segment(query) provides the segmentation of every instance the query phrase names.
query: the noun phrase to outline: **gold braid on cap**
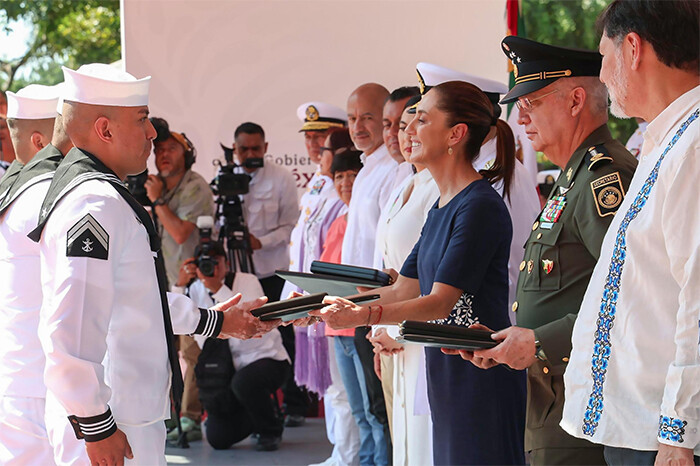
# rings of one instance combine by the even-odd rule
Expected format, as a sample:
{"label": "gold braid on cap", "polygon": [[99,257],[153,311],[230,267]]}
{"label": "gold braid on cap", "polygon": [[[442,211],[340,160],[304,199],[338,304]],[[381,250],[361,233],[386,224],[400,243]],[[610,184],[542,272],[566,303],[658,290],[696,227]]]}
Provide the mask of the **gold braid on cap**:
{"label": "gold braid on cap", "polygon": [[567,70],[553,71],[544,71],[532,74],[516,77],[515,84],[519,84],[525,82],[538,80],[542,80],[556,78],[567,77],[572,75],[571,70]]}

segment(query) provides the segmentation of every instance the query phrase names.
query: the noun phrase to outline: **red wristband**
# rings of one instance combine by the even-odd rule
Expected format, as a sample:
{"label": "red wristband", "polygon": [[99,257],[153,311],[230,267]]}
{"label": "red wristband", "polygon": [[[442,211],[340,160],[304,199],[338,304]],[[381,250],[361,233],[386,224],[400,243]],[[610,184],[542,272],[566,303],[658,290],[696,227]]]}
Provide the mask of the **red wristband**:
{"label": "red wristband", "polygon": [[377,320],[374,325],[376,325],[380,323],[382,317],[383,307],[381,305],[377,305],[379,308],[379,315]]}

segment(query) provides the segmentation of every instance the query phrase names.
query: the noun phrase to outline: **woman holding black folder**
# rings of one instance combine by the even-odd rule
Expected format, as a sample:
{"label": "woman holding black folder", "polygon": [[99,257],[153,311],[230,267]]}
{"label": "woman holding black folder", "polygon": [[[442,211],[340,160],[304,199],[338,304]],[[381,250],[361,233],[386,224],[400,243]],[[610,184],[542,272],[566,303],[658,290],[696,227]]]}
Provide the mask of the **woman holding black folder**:
{"label": "woman holding black folder", "polygon": [[[510,325],[508,314],[508,276],[507,267],[512,231],[510,217],[503,200],[489,184],[511,177],[515,161],[513,135],[506,123],[495,118],[492,103],[476,86],[462,82],[446,82],[429,90],[418,105],[416,117],[406,129],[412,140],[412,161],[425,164],[432,174],[440,190],[440,198],[430,211],[419,240],[403,266],[399,277],[393,285],[372,291],[381,294],[381,299],[369,305],[357,305],[341,298],[326,298],[327,307],[314,313],[335,329],[383,323],[390,324],[407,320],[434,321],[449,325],[468,326],[479,323],[499,330]],[[524,464],[523,444],[525,415],[525,373],[500,367],[484,371],[442,352],[437,348],[426,348],[428,391],[433,421],[434,464]],[[477,174],[472,165],[485,138],[494,133],[498,136],[498,151],[496,161],[490,169]]]}

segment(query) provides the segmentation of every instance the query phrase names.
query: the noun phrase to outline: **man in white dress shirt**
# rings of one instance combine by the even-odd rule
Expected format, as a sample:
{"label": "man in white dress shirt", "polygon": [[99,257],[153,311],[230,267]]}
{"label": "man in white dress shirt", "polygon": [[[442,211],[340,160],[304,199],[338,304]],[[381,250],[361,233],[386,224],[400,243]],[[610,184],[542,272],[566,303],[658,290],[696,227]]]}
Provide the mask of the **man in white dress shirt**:
{"label": "man in white dress shirt", "polygon": [[[46,423],[57,464],[121,464],[125,456],[138,464],[164,464],[165,427],[162,421],[170,415],[169,391],[171,382],[176,403],[182,392],[182,381],[173,342],[173,333],[251,337],[272,329],[246,312],[264,302],[264,298],[223,312],[215,309],[199,309],[188,297],[166,294],[166,278],[157,233],[148,213],[133,199],[122,180],[145,169],[155,131],[148,118],[148,78],[138,79],[109,65],[91,64],[74,71],[64,67],[63,112],[65,130],[75,146],[57,168],[41,208],[38,227],[30,233],[30,238],[40,242],[41,274],[43,297],[38,333],[46,360]],[[75,439],[86,441],[82,450],[74,448]],[[217,309],[226,309],[237,302],[235,298]]]}
{"label": "man in white dress shirt", "polygon": [[[71,144],[63,131],[58,131],[52,137],[59,95],[58,87],[30,85],[16,93],[8,93],[10,103],[8,113],[14,145],[19,148],[16,158],[7,174],[0,181],[0,277],[4,277],[0,292],[0,357],[0,464],[44,464],[53,462],[53,454],[47,436],[44,420],[45,388],[43,380],[44,358],[37,332],[42,294],[35,289],[40,279],[38,246],[25,235],[35,227],[43,197],[49,185],[51,173]],[[50,165],[47,170],[35,170],[36,165]]]}
{"label": "man in white dress shirt", "polygon": [[[383,107],[389,95],[387,89],[377,83],[366,83],[354,90],[347,102],[348,125],[351,138],[356,148],[363,151],[362,157],[363,167],[358,174],[353,185],[352,195],[347,214],[347,227],[343,241],[342,252],[342,264],[373,267],[377,226],[381,212],[390,195],[398,163],[391,156],[383,140]],[[355,347],[362,363],[366,384],[360,387],[369,401],[369,410],[371,414],[368,419],[372,427],[375,446],[375,458],[386,458],[390,439],[387,414],[381,383],[374,371],[374,358],[373,347],[366,338],[369,328],[361,327],[355,330]]]}
{"label": "man in white dress shirt", "polygon": [[599,46],[603,59],[600,77],[610,91],[612,113],[622,117],[640,117],[648,122],[638,167],[626,195],[603,240],[600,257],[590,281],[573,330],[571,359],[565,374],[565,404],[561,426],[572,435],[603,445],[607,464],[684,465],[700,464],[700,360],[699,348],[700,288],[700,197],[697,186],[700,173],[700,111],[699,34],[700,4],[695,0],[616,0],[604,11],[599,21],[603,31]]}

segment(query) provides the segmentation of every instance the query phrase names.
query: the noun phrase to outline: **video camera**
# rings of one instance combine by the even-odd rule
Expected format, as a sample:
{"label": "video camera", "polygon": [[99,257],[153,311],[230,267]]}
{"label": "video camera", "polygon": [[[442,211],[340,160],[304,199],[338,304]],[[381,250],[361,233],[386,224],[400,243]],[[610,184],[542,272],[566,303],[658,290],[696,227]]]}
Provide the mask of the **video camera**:
{"label": "video camera", "polygon": [[232,268],[236,271],[236,265],[241,271],[254,273],[254,267],[252,261],[252,252],[249,239],[250,235],[243,214],[241,195],[249,193],[249,185],[251,177],[247,174],[242,172],[244,168],[259,168],[264,166],[263,158],[249,158],[241,165],[236,164],[233,159],[233,149],[220,145],[224,151],[225,163],[215,160],[214,164],[218,166],[217,174],[210,184],[212,190],[217,197],[216,221],[221,225],[220,239],[226,243]]}

